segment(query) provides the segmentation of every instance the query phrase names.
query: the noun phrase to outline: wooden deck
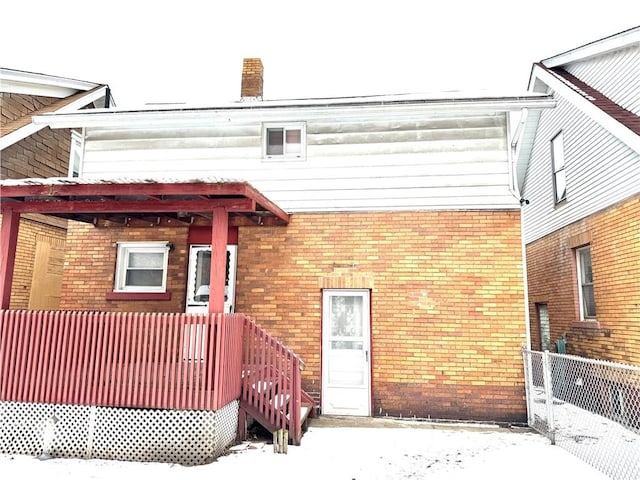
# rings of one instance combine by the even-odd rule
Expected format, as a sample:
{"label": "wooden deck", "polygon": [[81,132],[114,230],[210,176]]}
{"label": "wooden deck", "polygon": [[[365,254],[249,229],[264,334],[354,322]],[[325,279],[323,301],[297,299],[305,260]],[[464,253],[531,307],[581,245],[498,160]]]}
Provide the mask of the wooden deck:
{"label": "wooden deck", "polygon": [[302,361],[292,351],[242,314],[206,314],[0,310],[0,401],[37,403],[188,410],[217,410],[234,400],[240,400],[240,421],[239,432],[242,437],[248,414],[272,432],[286,430],[294,443],[299,445],[302,435],[302,425],[308,415],[313,413],[313,401],[301,388]]}

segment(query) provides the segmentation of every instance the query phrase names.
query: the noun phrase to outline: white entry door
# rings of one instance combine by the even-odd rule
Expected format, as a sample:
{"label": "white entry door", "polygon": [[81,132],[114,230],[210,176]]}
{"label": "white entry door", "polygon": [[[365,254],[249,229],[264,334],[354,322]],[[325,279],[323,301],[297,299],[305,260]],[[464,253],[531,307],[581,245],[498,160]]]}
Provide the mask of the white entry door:
{"label": "white entry door", "polygon": [[[211,245],[190,245],[189,262],[187,285],[186,313],[207,313],[209,306],[210,272],[211,264]],[[225,287],[225,296],[224,309],[225,313],[234,313],[235,293],[236,265],[237,249],[237,245],[227,245],[227,257]]]}
{"label": "white entry door", "polygon": [[355,290],[337,289],[323,291],[323,334],[322,413],[330,415],[370,416],[370,311],[368,290]]}

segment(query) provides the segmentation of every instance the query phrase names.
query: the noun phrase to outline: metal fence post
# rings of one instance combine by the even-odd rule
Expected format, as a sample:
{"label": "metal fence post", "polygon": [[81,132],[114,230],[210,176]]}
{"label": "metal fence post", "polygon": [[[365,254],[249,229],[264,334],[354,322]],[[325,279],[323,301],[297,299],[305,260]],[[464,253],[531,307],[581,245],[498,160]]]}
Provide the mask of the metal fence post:
{"label": "metal fence post", "polygon": [[545,350],[542,355],[543,381],[544,385],[548,432],[552,445],[555,445],[555,430],[553,406],[553,389],[551,371],[549,356],[549,351]]}
{"label": "metal fence post", "polygon": [[527,421],[529,426],[533,427],[534,423],[533,402],[533,395],[532,391],[533,385],[533,378],[532,356],[531,351],[527,349],[525,345],[522,346],[522,351],[524,366],[525,394],[527,409]]}

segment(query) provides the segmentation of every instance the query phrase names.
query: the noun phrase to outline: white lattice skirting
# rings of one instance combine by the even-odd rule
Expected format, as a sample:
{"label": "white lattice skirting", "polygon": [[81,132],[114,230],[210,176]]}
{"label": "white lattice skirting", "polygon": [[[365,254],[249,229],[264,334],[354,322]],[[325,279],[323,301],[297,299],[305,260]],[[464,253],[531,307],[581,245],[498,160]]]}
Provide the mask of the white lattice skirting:
{"label": "white lattice skirting", "polygon": [[235,441],[238,424],[239,401],[234,401],[216,411],[172,410],[133,408],[98,407],[66,405],[6,402],[0,402],[0,452],[9,454],[38,455],[48,455],[52,457],[121,460],[127,461],[175,463],[185,465],[198,465],[208,463],[224,453],[225,449]]}

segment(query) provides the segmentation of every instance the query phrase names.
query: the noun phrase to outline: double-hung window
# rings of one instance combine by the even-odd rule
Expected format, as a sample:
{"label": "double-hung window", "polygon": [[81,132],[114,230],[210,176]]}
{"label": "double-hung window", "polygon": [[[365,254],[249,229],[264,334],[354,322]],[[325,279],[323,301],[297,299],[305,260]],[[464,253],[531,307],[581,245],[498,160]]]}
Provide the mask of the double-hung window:
{"label": "double-hung window", "polygon": [[167,272],[169,246],[167,242],[118,242],[117,260],[114,291],[119,292],[165,292]]}
{"label": "double-hung window", "polygon": [[560,132],[551,139],[551,154],[553,173],[554,199],[556,205],[566,199],[567,191],[567,187],[564,152],[563,137],[562,132]]}
{"label": "double-hung window", "polygon": [[305,123],[296,123],[294,124],[266,124],[263,131],[264,143],[264,158],[274,160],[294,160],[304,158],[306,146],[305,131]]}
{"label": "double-hung window", "polygon": [[576,249],[576,262],[577,268],[578,288],[580,307],[580,319],[584,321],[592,320],[596,320],[596,311],[593,280],[591,254],[589,245]]}

